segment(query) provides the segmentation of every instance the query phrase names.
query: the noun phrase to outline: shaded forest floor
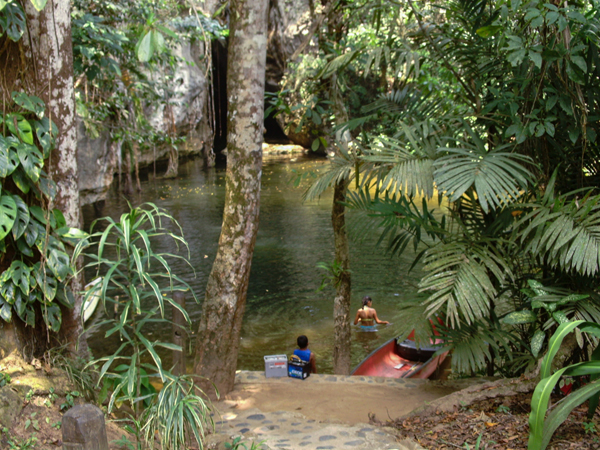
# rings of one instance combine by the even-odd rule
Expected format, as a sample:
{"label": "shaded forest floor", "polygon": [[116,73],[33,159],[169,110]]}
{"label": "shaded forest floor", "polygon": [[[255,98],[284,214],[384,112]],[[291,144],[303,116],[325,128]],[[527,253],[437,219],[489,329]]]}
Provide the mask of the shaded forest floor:
{"label": "shaded forest floor", "polygon": [[[422,446],[430,450],[463,449],[487,449],[518,450],[527,449],[529,429],[529,418],[531,394],[520,394],[514,396],[489,399],[477,402],[465,407],[460,407],[456,412],[439,412],[379,423],[396,428],[401,436],[415,440]],[[571,413],[567,420],[556,430],[547,449],[559,450],[568,449],[600,449],[600,419],[597,413],[593,422],[587,420],[587,402]]]}

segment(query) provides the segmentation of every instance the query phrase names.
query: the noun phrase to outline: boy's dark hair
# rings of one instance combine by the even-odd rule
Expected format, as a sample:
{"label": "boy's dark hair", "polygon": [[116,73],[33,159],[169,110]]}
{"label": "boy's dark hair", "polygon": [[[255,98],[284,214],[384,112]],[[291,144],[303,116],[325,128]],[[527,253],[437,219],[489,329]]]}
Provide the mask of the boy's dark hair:
{"label": "boy's dark hair", "polygon": [[297,344],[300,349],[303,349],[307,347],[308,345],[308,338],[304,335],[300,335],[297,339]]}

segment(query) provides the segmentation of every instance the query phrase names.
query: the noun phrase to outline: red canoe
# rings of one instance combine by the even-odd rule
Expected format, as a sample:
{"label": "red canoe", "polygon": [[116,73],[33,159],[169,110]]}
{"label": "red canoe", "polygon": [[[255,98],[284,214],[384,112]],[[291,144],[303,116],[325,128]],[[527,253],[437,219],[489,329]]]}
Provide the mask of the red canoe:
{"label": "red canoe", "polygon": [[[397,338],[393,338],[374,351],[355,368],[351,375],[358,376],[373,376],[393,378],[429,378],[436,373],[441,364],[447,356],[447,352],[434,356],[433,355],[438,348],[432,347],[427,347],[418,349],[415,345],[414,341],[408,339],[401,342],[397,342]],[[435,340],[436,345],[442,342],[439,340]]]}

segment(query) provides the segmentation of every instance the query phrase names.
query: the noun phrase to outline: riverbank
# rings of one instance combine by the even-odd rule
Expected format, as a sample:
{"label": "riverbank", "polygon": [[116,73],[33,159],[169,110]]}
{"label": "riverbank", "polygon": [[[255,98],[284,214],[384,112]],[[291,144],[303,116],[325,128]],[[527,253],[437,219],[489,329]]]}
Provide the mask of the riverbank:
{"label": "riverbank", "polygon": [[264,449],[344,449],[417,449],[415,443],[405,439],[398,439],[399,433],[394,428],[375,426],[370,421],[394,419],[405,415],[427,403],[465,388],[486,381],[481,379],[446,381],[435,381],[412,379],[395,379],[375,377],[355,377],[325,374],[314,374],[305,380],[286,378],[265,378],[264,372],[252,371],[241,371],[236,374],[235,389],[214,405],[218,412],[215,416],[216,435],[209,437],[209,448],[221,449],[221,444],[238,437],[245,441],[264,442]]}
{"label": "riverbank", "polygon": [[[222,450],[237,437],[247,441],[264,442],[263,449],[336,449],[340,448],[367,449],[400,449],[412,448],[399,446],[397,430],[369,423],[370,421],[395,419],[426,403],[481,380],[471,380],[435,382],[424,380],[400,380],[366,377],[352,377],[315,373],[305,380],[286,378],[266,378],[263,371],[241,371],[236,374],[235,389],[213,405],[215,432],[207,437],[207,449]],[[0,361],[0,424],[3,430],[0,436],[0,447],[31,448],[54,450],[62,447],[61,417],[71,406],[85,402],[84,393],[71,383],[63,370],[55,366],[51,360],[34,360],[32,364],[25,363],[17,354],[12,354]],[[107,418],[106,426],[110,450],[124,448],[123,435],[127,435],[114,420]]]}

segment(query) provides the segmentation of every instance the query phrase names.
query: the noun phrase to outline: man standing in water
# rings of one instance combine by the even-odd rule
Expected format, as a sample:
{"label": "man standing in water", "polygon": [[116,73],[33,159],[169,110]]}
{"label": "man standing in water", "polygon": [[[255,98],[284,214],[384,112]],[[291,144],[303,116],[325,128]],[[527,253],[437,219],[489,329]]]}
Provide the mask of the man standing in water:
{"label": "man standing in water", "polygon": [[375,331],[375,324],[389,324],[389,321],[381,321],[377,316],[376,310],[372,306],[372,300],[369,296],[365,296],[362,300],[363,305],[362,308],[358,309],[354,323],[356,326],[360,321],[361,331]]}

